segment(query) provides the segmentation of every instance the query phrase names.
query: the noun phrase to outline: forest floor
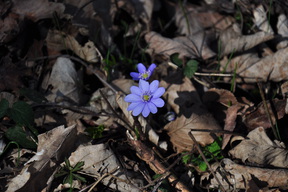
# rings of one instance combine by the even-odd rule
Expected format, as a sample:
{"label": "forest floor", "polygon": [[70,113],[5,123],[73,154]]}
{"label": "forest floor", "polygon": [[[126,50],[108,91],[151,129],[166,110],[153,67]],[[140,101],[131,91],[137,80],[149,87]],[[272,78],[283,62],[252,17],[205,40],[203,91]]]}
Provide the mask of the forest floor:
{"label": "forest floor", "polygon": [[65,0],[61,1],[51,0],[6,0],[0,2],[0,191],[12,192],[103,191],[137,192],[196,191],[284,191],[288,189],[287,112],[288,82],[288,3],[284,0],[196,0]]}

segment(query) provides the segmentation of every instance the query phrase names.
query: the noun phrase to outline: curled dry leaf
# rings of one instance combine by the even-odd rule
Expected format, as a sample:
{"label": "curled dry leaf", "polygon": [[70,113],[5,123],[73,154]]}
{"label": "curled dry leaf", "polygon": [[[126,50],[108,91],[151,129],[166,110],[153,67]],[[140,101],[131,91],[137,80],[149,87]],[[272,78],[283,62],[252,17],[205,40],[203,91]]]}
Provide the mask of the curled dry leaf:
{"label": "curled dry leaf", "polygon": [[[218,163],[212,164],[212,168],[215,172],[219,180],[222,185],[227,191],[241,189],[247,189],[250,187],[249,184],[252,180],[260,189],[273,188],[288,189],[287,179],[288,175],[287,169],[271,169],[255,167],[240,165],[235,163],[229,159],[226,158],[221,161],[221,165]],[[215,178],[210,179],[212,174],[206,173],[201,176],[201,182],[205,181],[205,180],[209,179],[209,183],[207,187],[212,188],[220,188],[219,184]]]}
{"label": "curled dry leaf", "polygon": [[[275,53],[267,56],[260,59],[256,54],[250,53],[239,56],[234,58],[228,63],[226,72],[232,72],[236,69],[236,74],[240,77],[235,79],[239,82],[243,80],[248,83],[253,83],[257,81],[261,82],[262,81],[266,82],[270,80],[276,82],[288,79],[288,53],[287,55],[288,48],[286,48],[279,50]],[[226,60],[225,62],[221,62],[221,66],[223,67],[227,64]]]}
{"label": "curled dry leaf", "polygon": [[33,156],[25,165],[20,174],[13,178],[8,184],[8,188],[5,192],[26,191],[40,191],[47,186],[47,182],[60,163],[63,162],[65,157],[74,150],[75,144],[78,138],[76,125],[65,128],[64,126],[60,126],[38,136],[38,140],[39,142],[36,155]]}
{"label": "curled dry leaf", "polygon": [[84,60],[88,62],[97,62],[101,59],[101,55],[98,49],[97,49],[92,41],[88,41],[84,46],[81,46],[76,39],[72,36],[63,32],[56,30],[49,30],[48,34],[46,38],[47,44],[48,49],[52,50],[53,52],[57,51],[58,52],[68,49],[72,51],[77,55]]}
{"label": "curled dry leaf", "polygon": [[265,128],[259,127],[250,132],[247,136],[247,139],[245,139],[233,149],[228,152],[235,158],[241,159],[243,163],[247,162],[255,164],[255,163],[261,166],[267,166],[267,165],[276,167],[281,168],[288,168],[288,152],[283,143],[276,140],[272,142],[265,132]]}
{"label": "curled dry leaf", "polygon": [[231,53],[247,51],[247,50],[252,48],[261,43],[265,42],[274,38],[274,35],[261,31],[251,35],[242,35],[239,27],[237,24],[233,24],[232,26],[228,28],[220,34],[221,52],[221,56],[227,55]]}
{"label": "curled dry leaf", "polygon": [[[170,136],[170,140],[177,152],[180,153],[184,151],[190,151],[194,148],[194,143],[188,134],[191,130],[192,129],[212,130],[211,131],[212,133],[218,130],[221,130],[221,128],[215,120],[212,115],[205,110],[200,111],[196,111],[188,118],[184,117],[183,115],[177,118],[176,119],[176,120],[171,122],[164,127],[164,129],[168,131],[168,135]],[[215,139],[212,137],[210,132],[192,131],[192,133],[196,140],[201,146],[205,146],[212,143]]]}
{"label": "curled dry leaf", "polygon": [[254,20],[255,25],[262,31],[263,31],[269,34],[274,34],[274,33],[270,25],[267,17],[266,12],[264,9],[263,5],[260,5],[253,10]]}
{"label": "curled dry leaf", "polygon": [[74,63],[69,59],[67,58],[59,57],[56,61],[53,67],[51,72],[50,77],[47,76],[48,79],[46,83],[45,80],[42,84],[42,88],[45,90],[49,90],[49,86],[52,86],[51,94],[50,92],[46,97],[50,102],[56,102],[67,101],[67,97],[70,101],[72,101],[78,104],[80,100],[80,91],[81,93],[80,84],[80,80],[76,71],[74,67]]}
{"label": "curled dry leaf", "polygon": [[[208,48],[204,43],[204,46],[202,40],[199,40],[199,38],[191,36],[183,37],[177,37],[173,39],[168,38],[164,37],[159,34],[155,32],[150,32],[145,35],[145,39],[148,44],[149,44],[149,48],[147,51],[151,54],[155,54],[164,57],[164,59],[168,59],[171,55],[175,53],[179,53],[179,58],[182,58],[186,57],[191,58],[196,58],[201,57],[205,59],[215,56],[215,53]],[[200,39],[204,39],[203,34],[199,34]]]}
{"label": "curled dry leaf", "polygon": [[[258,106],[256,110],[245,115],[244,114],[243,120],[248,129],[248,130],[252,130],[258,127],[263,127],[264,129],[272,127],[271,126],[271,124],[267,115],[263,102],[261,102]],[[276,122],[276,120],[281,119],[285,114],[285,112],[286,100],[281,100],[275,99],[271,101],[272,103],[271,103],[268,101],[266,101],[268,106],[269,111],[268,111],[272,119],[273,124],[277,123]],[[276,115],[278,119],[274,119],[276,118],[274,112],[274,111],[278,114]]]}
{"label": "curled dry leaf", "polygon": [[[104,185],[113,189],[117,189],[117,191],[121,191],[125,192],[127,191],[136,192],[140,191],[139,187],[143,186],[143,180],[135,178],[128,178],[126,173],[120,169],[119,170],[120,165],[115,154],[111,151],[107,145],[103,144],[98,144],[96,145],[90,145],[84,146],[82,145],[78,147],[76,151],[72,153],[69,159],[71,166],[75,166],[79,161],[84,161],[83,169],[81,171],[90,175],[92,175],[98,180],[102,178],[100,177],[106,174],[108,175],[101,180]],[[116,177],[112,177],[113,174]],[[112,182],[110,181],[115,180]]]}
{"label": "curled dry leaf", "polygon": [[48,0],[38,0],[40,1],[28,0],[24,1],[20,0],[13,0],[12,12],[17,14],[21,16],[23,18],[28,18],[35,22],[36,22],[41,19],[50,18],[52,18],[54,13],[56,12],[57,14],[61,16],[65,10],[65,6],[61,3],[51,2]]}
{"label": "curled dry leaf", "polygon": [[281,35],[280,41],[277,45],[277,49],[281,49],[287,47],[288,45],[288,39],[287,41],[288,33],[288,20],[285,14],[280,14],[278,18],[277,27],[277,31],[279,35]]}

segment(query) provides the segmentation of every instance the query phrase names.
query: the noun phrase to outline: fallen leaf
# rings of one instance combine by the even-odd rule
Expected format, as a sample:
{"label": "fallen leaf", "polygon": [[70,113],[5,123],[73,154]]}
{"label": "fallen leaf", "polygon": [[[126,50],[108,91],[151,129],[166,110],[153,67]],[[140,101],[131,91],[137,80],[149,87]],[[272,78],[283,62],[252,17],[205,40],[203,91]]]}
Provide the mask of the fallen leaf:
{"label": "fallen leaf", "polygon": [[[211,130],[212,134],[213,133],[218,130],[221,130],[221,128],[215,120],[211,114],[210,114],[205,110],[200,111],[202,110],[199,107],[199,111],[196,111],[188,118],[182,115],[175,120],[166,125],[165,125],[164,129],[169,132],[168,133],[169,137],[170,135],[170,140],[177,152],[178,153],[180,153],[184,151],[191,151],[194,147],[194,143],[193,141],[188,134],[191,130],[192,129],[199,129],[200,131],[192,131],[192,133],[196,140],[201,146],[205,146],[212,143],[213,142],[215,138],[213,136],[212,137],[210,132],[201,132],[201,129],[204,130]],[[214,134],[217,135],[217,133]]]}
{"label": "fallen leaf", "polygon": [[272,166],[280,168],[288,168],[288,152],[284,144],[276,140],[272,142],[267,135],[264,128],[260,127],[253,130],[247,135],[247,139],[245,139],[239,144],[228,152],[235,158],[241,159],[243,163],[249,162],[250,163],[257,164],[260,166]]}
{"label": "fallen leaf", "polygon": [[[287,169],[273,169],[254,167],[249,166],[241,165],[235,163],[229,159],[226,158],[221,161],[221,165],[218,163],[213,164],[212,167],[221,184],[226,191],[241,189],[247,189],[251,180],[257,184],[260,189],[273,188],[279,188],[284,190],[288,189],[287,179],[288,173]],[[211,177],[211,173],[206,173],[201,176],[201,182],[204,182],[205,180],[209,180],[209,185],[204,187],[217,188],[221,187],[216,179]]]}
{"label": "fallen leaf", "polygon": [[[128,191],[135,192],[142,191],[138,187],[143,186],[143,181],[136,178],[129,178],[126,173],[119,168],[120,164],[112,150],[110,150],[108,145],[103,144],[99,144],[95,145],[90,145],[84,146],[82,145],[78,147],[76,151],[72,153],[69,159],[71,166],[75,166],[79,161],[85,161],[81,171],[90,175],[95,175],[96,179],[100,179],[104,174],[109,174],[101,180],[104,185],[113,189],[117,189],[117,191],[121,191],[125,192]],[[113,178],[111,175],[117,176]],[[129,172],[128,170],[125,171]]]}
{"label": "fallen leaf", "polygon": [[[287,80],[288,75],[288,57],[287,53],[288,49],[287,47],[279,50],[271,55],[266,56],[260,59],[257,54],[253,53],[249,53],[239,56],[232,58],[230,62],[228,63],[226,72],[231,72],[232,74],[236,68],[236,75],[237,73],[236,82],[243,82],[252,83],[257,81],[262,82],[272,81],[276,82],[284,80]],[[228,61],[224,61],[220,63],[222,67],[226,66],[227,62]]]}
{"label": "fallen leaf", "polygon": [[[271,126],[271,124],[267,115],[263,102],[261,102],[253,112],[250,112],[243,116],[243,121],[249,130],[252,130],[258,127],[262,127],[265,129],[270,128]],[[269,111],[268,111],[271,117],[273,125],[275,125],[276,121],[277,120],[281,119],[285,114],[285,112],[286,100],[281,100],[275,99],[270,102],[271,101],[266,101],[268,106]],[[277,119],[275,119],[274,111],[276,114]],[[272,103],[272,107],[271,105]]]}
{"label": "fallen leaf", "polygon": [[227,55],[231,53],[240,52],[246,51],[252,48],[261,43],[265,42],[274,38],[274,35],[262,31],[249,35],[242,35],[241,31],[238,25],[237,24],[233,24],[230,28],[228,28],[220,34],[221,51],[220,51],[222,56]]}
{"label": "fallen leaf", "polygon": [[263,5],[258,5],[253,11],[254,18],[254,22],[255,24],[260,30],[265,32],[269,34],[274,34],[273,30],[270,25],[269,22],[269,21],[266,14],[268,13],[264,10],[264,9]]}
{"label": "fallen leaf", "polygon": [[34,0],[28,0],[24,1],[20,0],[13,0],[13,5],[11,10],[12,12],[21,16],[21,18],[28,18],[35,22],[36,22],[41,19],[50,18],[52,18],[54,13],[56,13],[61,16],[64,13],[65,7],[62,3],[52,2],[48,0],[40,0],[35,2]]}
{"label": "fallen leaf", "polygon": [[38,140],[39,142],[36,155],[33,156],[25,165],[20,174],[13,178],[8,184],[8,188],[5,192],[26,191],[40,191],[47,186],[47,182],[60,163],[64,161],[64,158],[74,149],[77,138],[77,130],[75,125],[65,128],[64,126],[60,126],[52,130],[38,136]]}
{"label": "fallen leaf", "polygon": [[278,18],[277,27],[277,31],[280,36],[281,34],[281,37],[277,39],[280,42],[277,44],[277,48],[278,50],[284,48],[288,46],[288,40],[286,39],[288,36],[288,20],[285,14],[280,14]]}
{"label": "fallen leaf", "polygon": [[166,77],[165,79],[160,81],[160,86],[165,88],[167,90],[166,91],[163,96],[175,112],[175,113],[179,115],[179,116],[183,114],[186,118],[188,118],[192,115],[193,108],[195,105],[199,105],[202,103],[200,98],[195,88],[189,78],[185,77],[181,80],[181,75],[180,73],[176,73],[171,76]]}
{"label": "fallen leaf", "polygon": [[[190,36],[184,37],[177,37],[173,39],[168,38],[164,37],[157,33],[152,31],[146,34],[145,37],[146,42],[150,45],[147,51],[148,52],[152,55],[155,54],[155,55],[159,55],[167,59],[173,54],[175,53],[179,53],[179,58],[186,58],[184,57],[192,58],[198,58],[203,57],[201,58],[206,59],[215,56],[215,53],[205,46],[203,48],[203,43],[201,39],[203,39],[203,38],[202,34],[200,34],[194,38],[195,37]],[[201,37],[200,40],[196,37]]]}
{"label": "fallen leaf", "polygon": [[56,30],[49,30],[46,40],[48,49],[52,50],[54,52],[59,52],[65,50],[70,50],[74,52],[77,55],[84,60],[88,62],[93,62],[93,63],[97,62],[102,59],[100,58],[102,57],[99,51],[96,47],[94,43],[91,41],[86,42],[84,46],[81,46],[78,42],[73,36],[69,34],[64,34],[66,33]]}
{"label": "fallen leaf", "polygon": [[47,80],[42,82],[42,88],[45,90],[49,90],[49,86],[52,86],[51,92],[46,95],[46,99],[51,102],[67,102],[71,104],[71,100],[73,104],[78,104],[80,101],[80,92],[81,94],[80,80],[78,76],[77,72],[74,67],[74,64],[70,59],[62,57],[58,57],[52,69],[52,71],[49,77],[47,75]]}

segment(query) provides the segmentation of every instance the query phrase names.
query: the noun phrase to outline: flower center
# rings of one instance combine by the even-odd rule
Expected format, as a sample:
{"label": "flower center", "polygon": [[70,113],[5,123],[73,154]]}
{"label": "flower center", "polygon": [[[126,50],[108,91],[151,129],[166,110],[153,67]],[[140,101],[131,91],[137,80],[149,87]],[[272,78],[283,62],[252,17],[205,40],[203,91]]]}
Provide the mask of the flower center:
{"label": "flower center", "polygon": [[146,80],[148,77],[149,79],[150,71],[145,71],[144,73],[140,74],[140,78]]}
{"label": "flower center", "polygon": [[150,101],[152,97],[150,92],[145,92],[142,96],[143,101],[145,102],[149,102]]}

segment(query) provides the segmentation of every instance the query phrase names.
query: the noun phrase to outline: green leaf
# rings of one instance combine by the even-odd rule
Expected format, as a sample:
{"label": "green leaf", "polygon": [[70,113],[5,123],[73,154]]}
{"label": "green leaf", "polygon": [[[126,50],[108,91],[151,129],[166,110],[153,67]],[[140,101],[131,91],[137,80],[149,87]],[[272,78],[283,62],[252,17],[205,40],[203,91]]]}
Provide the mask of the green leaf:
{"label": "green leaf", "polygon": [[78,180],[85,183],[86,181],[87,183],[86,179],[78,174],[73,174],[73,177]]}
{"label": "green leaf", "polygon": [[198,165],[200,166],[198,166],[201,171],[206,171],[207,169],[207,164],[203,161]]}
{"label": "green leaf", "polygon": [[9,140],[17,142],[20,145],[25,148],[34,149],[38,146],[36,144],[32,139],[30,139],[22,128],[21,126],[17,125],[16,126],[9,128],[5,133],[5,135]]}
{"label": "green leaf", "polygon": [[0,102],[0,118],[1,118],[6,114],[9,107],[9,103],[8,100],[4,99],[3,98]]}
{"label": "green leaf", "polygon": [[93,139],[101,138],[102,136],[102,132],[103,132],[105,127],[103,126],[105,125],[100,125],[96,127],[89,127],[85,130],[92,138]]}
{"label": "green leaf", "polygon": [[80,161],[82,162],[79,162],[73,167],[72,172],[76,172],[82,170],[82,166],[84,165],[84,161]]}
{"label": "green leaf", "polygon": [[34,118],[34,116],[32,108],[26,103],[22,101],[17,101],[19,102],[15,102],[12,107],[8,111],[8,115],[18,124],[28,126],[32,124],[33,124]]}
{"label": "green leaf", "polygon": [[182,162],[185,164],[186,164],[190,163],[191,159],[192,154],[191,156],[191,154],[186,154],[188,155],[184,155],[182,158]]}
{"label": "green leaf", "polygon": [[175,53],[171,55],[170,58],[171,62],[175,64],[180,67],[182,65],[182,61],[179,57],[179,53]]}
{"label": "green leaf", "polygon": [[184,69],[184,75],[188,77],[189,78],[193,77],[193,76],[197,70],[198,68],[198,62],[195,60],[189,60],[186,64],[185,68]]}

